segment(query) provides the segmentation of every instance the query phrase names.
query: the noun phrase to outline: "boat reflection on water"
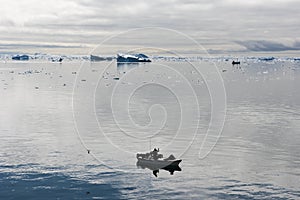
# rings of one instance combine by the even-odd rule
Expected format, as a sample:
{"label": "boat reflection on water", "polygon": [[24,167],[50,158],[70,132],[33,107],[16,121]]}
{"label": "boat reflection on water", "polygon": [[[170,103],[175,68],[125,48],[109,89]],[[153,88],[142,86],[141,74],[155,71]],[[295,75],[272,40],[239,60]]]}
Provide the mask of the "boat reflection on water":
{"label": "boat reflection on water", "polygon": [[179,164],[182,160],[176,160],[174,156],[172,155],[171,155],[167,158],[163,159],[162,160],[163,156],[162,154],[158,154],[159,150],[155,149],[149,153],[144,154],[140,154],[138,153],[136,157],[137,157],[138,160],[136,164],[139,168],[145,169],[145,168],[149,169],[153,171],[153,175],[157,177],[158,174],[160,169],[162,169],[170,172],[170,175],[173,175],[175,171],[181,171],[181,167],[180,169]]}
{"label": "boat reflection on water", "polygon": [[181,171],[182,169],[177,165],[169,165],[161,168],[150,165],[148,165],[139,161],[138,160],[136,164],[137,166],[138,167],[144,169],[149,169],[153,171],[153,175],[157,177],[157,173],[158,174],[160,169],[166,170],[166,171],[170,172],[170,175],[173,175],[175,171]]}

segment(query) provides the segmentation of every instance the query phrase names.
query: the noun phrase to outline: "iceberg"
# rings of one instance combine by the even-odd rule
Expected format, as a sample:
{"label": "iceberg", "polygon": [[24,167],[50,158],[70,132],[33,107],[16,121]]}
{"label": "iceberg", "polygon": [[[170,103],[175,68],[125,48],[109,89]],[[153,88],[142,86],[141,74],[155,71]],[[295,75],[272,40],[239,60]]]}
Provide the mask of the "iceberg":
{"label": "iceberg", "polygon": [[94,55],[90,55],[90,60],[94,62],[101,61],[110,61],[114,58],[112,57],[103,57]]}
{"label": "iceberg", "polygon": [[12,59],[13,60],[29,60],[29,56],[27,55],[15,55],[17,56],[13,56]]}
{"label": "iceberg", "polygon": [[144,54],[132,54],[134,55],[128,54],[118,54],[117,57],[117,62],[120,63],[137,62],[151,62],[151,61],[148,56],[147,56]]}
{"label": "iceberg", "polygon": [[276,58],[274,57],[261,57],[259,58],[258,59],[258,60],[263,61],[272,61]]}

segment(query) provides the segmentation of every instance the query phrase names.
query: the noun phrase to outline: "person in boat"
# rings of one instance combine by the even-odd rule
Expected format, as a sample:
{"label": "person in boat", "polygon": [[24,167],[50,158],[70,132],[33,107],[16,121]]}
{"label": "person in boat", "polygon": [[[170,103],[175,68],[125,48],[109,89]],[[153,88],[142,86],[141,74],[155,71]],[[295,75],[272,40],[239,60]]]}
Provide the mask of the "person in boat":
{"label": "person in boat", "polygon": [[151,152],[151,156],[154,160],[158,160],[158,156],[159,148],[158,151],[155,147],[154,150]]}

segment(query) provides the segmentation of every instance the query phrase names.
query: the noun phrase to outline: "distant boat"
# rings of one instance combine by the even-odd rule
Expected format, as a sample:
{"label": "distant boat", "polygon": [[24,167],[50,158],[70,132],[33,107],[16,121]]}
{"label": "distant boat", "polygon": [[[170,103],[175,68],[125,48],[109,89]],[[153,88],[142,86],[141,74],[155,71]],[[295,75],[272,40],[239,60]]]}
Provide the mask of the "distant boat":
{"label": "distant boat", "polygon": [[13,56],[12,59],[13,60],[29,60],[29,56],[27,55],[15,55],[17,56]]}
{"label": "distant boat", "polygon": [[151,62],[151,61],[148,56],[147,56],[144,54],[118,54],[117,57],[117,62],[120,63],[141,62]]}
{"label": "distant boat", "polygon": [[90,55],[90,59],[92,62],[105,61],[110,61],[114,58],[112,57],[103,57],[94,55]]}
{"label": "distant boat", "polygon": [[240,65],[240,61],[232,61],[232,65]]}
{"label": "distant boat", "polygon": [[57,59],[56,57],[56,59],[52,58],[51,57],[52,61],[53,62],[60,62],[60,64],[63,60],[63,58],[61,57]]}

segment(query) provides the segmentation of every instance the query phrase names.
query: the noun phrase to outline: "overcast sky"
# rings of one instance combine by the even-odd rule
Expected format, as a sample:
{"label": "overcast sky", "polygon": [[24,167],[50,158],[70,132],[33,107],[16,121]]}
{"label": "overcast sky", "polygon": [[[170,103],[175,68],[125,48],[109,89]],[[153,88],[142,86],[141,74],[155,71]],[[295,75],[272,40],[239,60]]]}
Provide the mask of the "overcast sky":
{"label": "overcast sky", "polygon": [[176,30],[184,33],[193,38],[211,52],[221,53],[244,52],[282,52],[291,51],[297,52],[300,48],[300,0],[173,0],[169,1],[163,0],[140,0],[136,1],[130,0],[27,0],[0,0],[0,53],[24,51],[28,52],[63,53],[75,53],[86,54],[96,45],[109,36],[132,28],[151,27],[162,27]]}

